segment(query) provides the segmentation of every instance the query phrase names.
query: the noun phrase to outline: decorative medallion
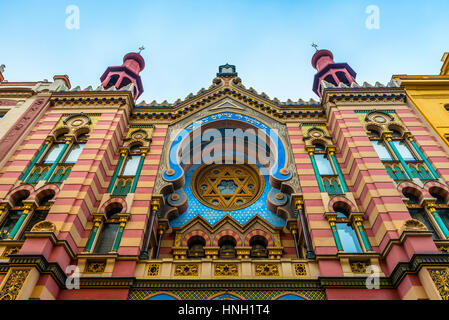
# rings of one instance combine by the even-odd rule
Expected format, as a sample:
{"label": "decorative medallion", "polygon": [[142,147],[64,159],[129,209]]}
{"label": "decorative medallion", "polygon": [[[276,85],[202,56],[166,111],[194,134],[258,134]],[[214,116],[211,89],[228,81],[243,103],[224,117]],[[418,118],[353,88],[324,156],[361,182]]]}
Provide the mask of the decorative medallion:
{"label": "decorative medallion", "polygon": [[175,276],[198,276],[199,274],[199,269],[197,264],[177,264],[175,270]]}
{"label": "decorative medallion", "polygon": [[55,232],[56,230],[56,226],[53,222],[49,221],[42,221],[37,223],[32,227],[31,232]]}
{"label": "decorative medallion", "polygon": [[449,300],[449,269],[447,268],[445,269],[429,269],[429,273],[437,288],[437,289],[443,300]]}
{"label": "decorative medallion", "polygon": [[355,262],[351,262],[350,265],[351,271],[354,273],[366,273],[367,269],[367,268],[369,264],[367,261],[353,261]]}
{"label": "decorative medallion", "polygon": [[255,202],[262,195],[264,188],[264,179],[259,173],[257,167],[250,165],[225,164],[223,165],[202,165],[195,171],[192,177],[192,189],[195,196],[200,202],[209,207],[219,210],[232,210],[241,209],[249,206]]}
{"label": "decorative medallion", "polygon": [[147,276],[152,277],[158,276],[160,269],[160,264],[149,264],[147,274]]}
{"label": "decorative medallion", "polygon": [[237,264],[233,263],[228,263],[224,264],[216,264],[215,267],[215,273],[214,271],[215,276],[238,276],[238,268]]}
{"label": "decorative medallion", "polygon": [[91,261],[86,264],[85,271],[83,272],[90,273],[102,273],[105,271],[106,263],[106,262]]}
{"label": "decorative medallion", "polygon": [[296,276],[307,276],[307,274],[306,265],[303,263],[295,263],[294,268],[295,266],[295,272]]}
{"label": "decorative medallion", "polygon": [[256,276],[279,276],[279,268],[277,264],[267,263],[263,263],[265,264],[256,264],[255,268],[256,274]]}

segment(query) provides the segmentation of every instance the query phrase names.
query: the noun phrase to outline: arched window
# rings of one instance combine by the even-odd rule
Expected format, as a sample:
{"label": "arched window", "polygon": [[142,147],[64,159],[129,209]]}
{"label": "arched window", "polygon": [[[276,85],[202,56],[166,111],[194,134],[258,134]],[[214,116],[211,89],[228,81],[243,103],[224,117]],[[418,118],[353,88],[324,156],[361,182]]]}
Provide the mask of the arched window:
{"label": "arched window", "polygon": [[449,207],[447,197],[444,190],[443,189],[435,188],[431,188],[430,191],[431,196],[435,198],[437,206],[436,212],[447,229],[449,229]]}
{"label": "arched window", "polygon": [[52,201],[55,195],[54,191],[49,193],[41,197],[38,201],[38,206],[33,212],[31,217],[24,230],[24,231],[21,236],[21,240],[25,240],[25,233],[31,231],[32,227],[38,223],[45,220],[51,207],[53,203]]}
{"label": "arched window", "polygon": [[16,225],[22,215],[25,208],[23,201],[27,199],[30,193],[27,192],[21,192],[13,201],[13,206],[8,212],[0,227],[0,239],[7,239],[13,229]]}
{"label": "arched window", "polygon": [[229,236],[225,236],[220,239],[219,243],[220,251],[219,249],[219,254],[220,258],[235,258],[236,256],[235,245],[236,247],[236,241],[233,237]]}
{"label": "arched window", "polygon": [[196,258],[203,257],[205,256],[204,246],[205,248],[206,243],[203,237],[199,236],[196,236],[189,239],[188,244],[189,249],[188,250],[188,257],[192,258]]}
{"label": "arched window", "polygon": [[420,151],[416,151],[417,146],[413,145],[414,141],[409,141],[405,139],[400,131],[394,128],[389,128],[390,132],[390,136],[388,136],[384,139],[378,131],[373,129],[368,130],[368,134],[374,148],[380,159],[384,164],[388,173],[392,179],[399,181],[408,180],[412,178],[418,178],[422,180],[432,180],[433,178],[432,174],[426,169],[426,159],[420,159]]}
{"label": "arched window", "polygon": [[254,258],[268,258],[267,241],[264,237],[260,236],[255,236],[250,239],[251,252],[251,257]]}
{"label": "arched window", "polygon": [[118,79],[119,79],[119,75],[117,74],[113,75],[112,75],[109,80],[108,84],[106,85],[105,89],[107,89],[116,84]]}
{"label": "arched window", "polygon": [[102,226],[101,232],[98,236],[98,239],[93,253],[102,254],[106,254],[112,251],[113,247],[119,228],[120,224],[118,216],[122,209],[120,206],[112,206],[106,209],[106,219]]}
{"label": "arched window", "polygon": [[436,204],[445,204],[448,202],[445,199],[444,195],[442,193],[438,192],[434,189],[431,189],[430,191],[430,195],[436,199]]}
{"label": "arched window", "polygon": [[77,161],[83,149],[88,137],[87,133],[80,134],[75,141],[75,139],[70,139],[66,132],[62,132],[56,136],[55,140],[45,152],[40,157],[41,151],[35,161],[36,164],[31,173],[26,180],[27,183],[36,183],[42,180],[46,180],[52,183],[61,183],[67,179],[71,171],[72,167]]}
{"label": "arched window", "polygon": [[334,146],[329,152],[324,145],[320,143],[313,144],[313,151],[309,151],[312,163],[319,186],[321,192],[326,192],[331,195],[344,194],[347,190],[346,184],[337,161],[335,157],[335,150]]}
{"label": "arched window", "polygon": [[337,214],[337,220],[336,226],[343,250],[344,251],[350,253],[361,253],[363,252],[356,232],[353,227],[353,225],[349,218],[349,212],[345,209],[340,207],[336,207],[335,211]]}
{"label": "arched window", "polygon": [[410,192],[404,191],[403,190],[403,194],[408,200],[406,204],[409,212],[412,218],[417,220],[423,223],[430,232],[432,232],[432,238],[435,240],[440,239],[430,219],[428,214],[425,209],[420,203],[419,197],[418,197]]}
{"label": "arched window", "polygon": [[[141,148],[142,147],[138,144],[130,147],[128,155],[124,154],[121,155],[121,159],[116,169],[117,178],[116,181],[111,181],[111,186],[113,187],[112,192],[113,195],[126,195],[131,192],[134,192],[141,171],[144,158],[146,154]],[[123,161],[123,165],[121,164]]]}

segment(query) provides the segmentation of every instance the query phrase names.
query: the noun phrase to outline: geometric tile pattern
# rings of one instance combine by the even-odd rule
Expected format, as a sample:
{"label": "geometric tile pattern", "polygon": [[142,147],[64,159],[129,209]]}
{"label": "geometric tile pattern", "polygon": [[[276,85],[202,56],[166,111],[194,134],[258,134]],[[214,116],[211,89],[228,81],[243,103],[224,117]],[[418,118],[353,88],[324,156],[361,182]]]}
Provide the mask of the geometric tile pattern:
{"label": "geometric tile pattern", "polygon": [[252,218],[257,215],[275,227],[282,227],[286,225],[286,221],[281,218],[269,210],[266,205],[268,194],[272,188],[269,182],[269,177],[264,174],[265,185],[263,193],[258,200],[248,207],[239,210],[225,211],[210,208],[201,203],[193,194],[190,184],[193,172],[197,169],[199,165],[192,165],[185,174],[185,180],[186,182],[183,188],[187,196],[188,202],[188,209],[177,217],[169,222],[170,227],[181,227],[190,221],[196,216],[199,215],[202,217],[212,225],[214,225],[224,217],[228,215],[243,226]]}
{"label": "geometric tile pattern", "polygon": [[[177,297],[181,300],[207,300],[220,293],[227,294],[235,294],[238,296],[242,297],[246,300],[271,300],[280,294],[288,292],[300,295],[308,300],[326,300],[325,292],[321,290],[290,290],[286,291],[272,290],[260,290],[256,291],[246,290],[234,290],[225,292],[221,290],[176,290],[170,291],[166,290],[165,292],[169,292]],[[162,291],[158,290],[131,290],[128,297],[128,300],[146,300],[148,296]]]}

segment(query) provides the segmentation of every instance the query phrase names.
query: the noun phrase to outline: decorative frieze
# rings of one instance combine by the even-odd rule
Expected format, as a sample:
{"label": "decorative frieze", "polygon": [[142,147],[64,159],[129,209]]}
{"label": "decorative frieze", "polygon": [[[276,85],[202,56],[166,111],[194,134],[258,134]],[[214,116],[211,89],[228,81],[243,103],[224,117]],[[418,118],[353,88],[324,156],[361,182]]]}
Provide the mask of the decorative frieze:
{"label": "decorative frieze", "polygon": [[444,268],[446,269],[429,269],[429,273],[437,288],[437,289],[443,300],[449,300],[449,268]]}
{"label": "decorative frieze", "polygon": [[307,272],[306,265],[305,263],[295,263],[294,265],[295,271],[295,275],[300,277],[303,276],[307,276]]}
{"label": "decorative frieze", "polygon": [[0,300],[14,300],[18,297],[27,278],[31,271],[31,269],[13,269],[10,273],[0,292]]}
{"label": "decorative frieze", "polygon": [[90,273],[103,273],[105,270],[106,266],[106,262],[104,261],[90,261],[86,264],[85,271],[83,272]]}
{"label": "decorative frieze", "polygon": [[199,265],[197,264],[177,264],[175,268],[175,276],[198,276],[199,274]]}
{"label": "decorative frieze", "polygon": [[154,263],[153,264],[149,264],[147,274],[147,276],[151,277],[155,277],[159,275],[160,269],[160,264]]}
{"label": "decorative frieze", "polygon": [[215,267],[214,275],[217,276],[238,276],[239,274],[238,269],[238,265],[234,263],[219,263],[221,264],[216,264]]}
{"label": "decorative frieze", "polygon": [[278,264],[268,263],[259,263],[255,265],[255,272],[256,276],[279,276],[279,268]]}

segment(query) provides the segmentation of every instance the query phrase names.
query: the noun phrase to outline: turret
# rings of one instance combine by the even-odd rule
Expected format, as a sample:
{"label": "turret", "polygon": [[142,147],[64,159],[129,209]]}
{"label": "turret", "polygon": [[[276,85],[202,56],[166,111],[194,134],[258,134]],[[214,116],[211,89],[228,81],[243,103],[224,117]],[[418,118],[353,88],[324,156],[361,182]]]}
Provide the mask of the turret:
{"label": "turret", "polygon": [[134,86],[134,100],[136,100],[144,91],[141,80],[140,73],[145,67],[145,62],[142,56],[138,53],[129,53],[124,57],[122,66],[108,67],[100,79],[103,87],[106,89],[108,89],[113,86],[118,89],[122,88],[132,83]]}
{"label": "turret", "polygon": [[349,86],[356,81],[356,72],[346,63],[335,63],[333,59],[333,54],[328,50],[317,50],[312,59],[312,66],[318,71],[314,77],[313,90],[318,96],[322,97],[321,88],[321,81],[323,80],[336,86],[342,83]]}

